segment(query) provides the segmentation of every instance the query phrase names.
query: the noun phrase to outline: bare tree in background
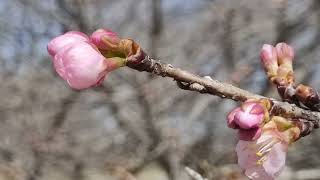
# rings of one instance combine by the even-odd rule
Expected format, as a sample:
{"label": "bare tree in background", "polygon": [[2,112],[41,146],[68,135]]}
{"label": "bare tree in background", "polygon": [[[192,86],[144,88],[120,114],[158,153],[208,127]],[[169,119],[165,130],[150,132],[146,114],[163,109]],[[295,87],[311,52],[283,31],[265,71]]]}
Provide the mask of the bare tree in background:
{"label": "bare tree in background", "polygon": [[[182,92],[177,89],[174,83],[142,73],[138,74],[128,69],[122,69],[109,75],[103,86],[79,92],[70,90],[51,68],[51,63],[46,51],[46,45],[51,38],[70,30],[79,30],[89,34],[97,28],[106,27],[118,32],[122,37],[131,37],[137,40],[149,54],[166,62],[203,75],[211,75],[257,93],[270,95],[271,90],[267,88],[262,70],[259,66],[259,52],[262,44],[283,41],[289,41],[296,49],[298,58],[295,62],[299,81],[309,82],[315,87],[319,87],[320,75],[317,71],[319,65],[319,2],[315,0],[270,1],[230,0],[207,1],[203,0],[140,0],[52,0],[48,1],[32,0],[5,0],[0,2],[0,69],[1,93],[0,112],[1,119],[0,140],[0,176],[32,180],[49,179],[112,179],[123,174],[140,179],[147,178],[151,179],[161,175],[163,179],[189,179],[183,168],[187,165],[210,179],[238,179],[242,177],[237,167],[233,148],[235,141],[233,132],[227,129],[225,122],[225,114],[235,105],[231,102],[190,92]],[[306,140],[299,142],[296,149],[288,159],[288,177],[281,177],[289,179],[299,173],[289,170],[320,167],[320,160],[317,156],[319,135],[315,133]]]}

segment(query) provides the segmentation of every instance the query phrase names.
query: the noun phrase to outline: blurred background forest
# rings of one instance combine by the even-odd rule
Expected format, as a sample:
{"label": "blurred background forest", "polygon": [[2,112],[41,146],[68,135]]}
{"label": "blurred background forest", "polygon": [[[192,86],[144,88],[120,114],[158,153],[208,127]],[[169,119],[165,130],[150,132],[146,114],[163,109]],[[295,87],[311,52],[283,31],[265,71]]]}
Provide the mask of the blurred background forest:
{"label": "blurred background forest", "polygon": [[[147,53],[163,61],[201,75],[208,75],[220,80],[226,81],[256,93],[271,97],[277,97],[275,90],[270,87],[260,66],[259,57],[260,49],[264,43],[288,42],[296,49],[295,70],[298,82],[308,83],[320,91],[320,60],[320,0],[138,0],[0,0],[0,7],[0,180],[111,180],[115,179],[130,180],[186,180],[190,179],[184,170],[185,165],[191,167],[210,179],[244,179],[236,163],[235,149],[236,139],[235,132],[227,128],[225,120],[226,113],[232,109],[236,104],[230,100],[224,100],[217,97],[179,90],[171,80],[124,68],[110,74],[102,87],[80,91],[74,91],[54,72],[46,48],[48,41],[54,37],[70,30],[78,30],[91,34],[96,28],[107,27],[117,32],[123,37],[131,37],[141,44]],[[279,179],[320,179],[320,132],[315,132],[296,143],[289,151],[286,168]]]}

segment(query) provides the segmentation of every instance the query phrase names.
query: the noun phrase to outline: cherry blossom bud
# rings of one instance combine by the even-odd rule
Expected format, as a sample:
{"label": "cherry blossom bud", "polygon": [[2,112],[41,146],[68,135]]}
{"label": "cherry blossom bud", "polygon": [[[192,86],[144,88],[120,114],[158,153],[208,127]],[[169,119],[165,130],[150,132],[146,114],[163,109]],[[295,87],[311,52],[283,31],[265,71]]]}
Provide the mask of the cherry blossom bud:
{"label": "cherry blossom bud", "polygon": [[262,64],[269,78],[270,78],[274,77],[277,73],[278,66],[277,57],[277,53],[275,47],[272,47],[274,46],[268,44],[264,44],[261,51],[260,56]]}
{"label": "cherry blossom bud", "polygon": [[294,56],[294,51],[292,47],[285,43],[279,43],[276,45],[276,49],[278,58],[278,62],[279,66],[277,74],[278,84],[285,85],[290,85],[294,83],[294,77],[292,63]]}
{"label": "cherry blossom bud", "polygon": [[264,109],[261,104],[254,102],[246,102],[241,106],[241,110],[235,113],[234,118],[234,122],[242,129],[249,129],[258,127],[262,122],[264,118]]}
{"label": "cherry blossom bud", "polygon": [[99,49],[104,50],[112,50],[112,51],[117,49],[119,45],[120,39],[116,33],[110,30],[106,29],[99,29],[92,33],[92,34],[90,38],[93,44],[95,44]]}
{"label": "cherry blossom bud", "polygon": [[66,46],[77,42],[89,42],[89,40],[88,36],[81,32],[75,31],[70,31],[66,33],[55,38],[50,41],[47,47],[47,49],[50,55],[53,57],[61,50]]}
{"label": "cherry blossom bud", "polygon": [[285,64],[290,66],[291,65],[292,67],[292,63],[294,56],[294,51],[292,47],[287,44],[282,42],[283,43],[278,43],[276,46],[276,50],[278,58],[278,61],[279,65]]}
{"label": "cherry blossom bud", "polygon": [[57,72],[63,79],[67,81],[70,86],[75,89],[83,89],[101,84],[103,80],[108,72],[115,68],[116,64],[112,61],[108,61],[97,49],[94,45],[86,42],[79,42],[71,44],[66,46],[55,55],[53,61],[54,67]]}

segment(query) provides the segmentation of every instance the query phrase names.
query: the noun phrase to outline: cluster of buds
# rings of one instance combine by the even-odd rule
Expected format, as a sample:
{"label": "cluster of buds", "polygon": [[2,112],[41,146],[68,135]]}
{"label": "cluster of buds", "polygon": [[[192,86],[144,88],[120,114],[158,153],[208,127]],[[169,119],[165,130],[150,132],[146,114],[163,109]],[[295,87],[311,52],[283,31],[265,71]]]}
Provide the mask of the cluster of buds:
{"label": "cluster of buds", "polygon": [[285,98],[285,95],[290,94],[285,92],[287,89],[292,87],[294,83],[294,78],[292,62],[294,57],[294,53],[293,48],[285,43],[278,43],[275,47],[271,45],[267,44],[264,44],[261,51],[260,55],[262,64],[264,68],[269,80],[276,85],[280,95],[283,98]]}
{"label": "cluster of buds", "polygon": [[278,116],[274,116],[270,117],[269,113],[270,109],[270,104],[268,100],[262,99],[264,100],[250,100],[245,102],[239,107],[230,112],[227,118],[227,122],[229,127],[234,129],[238,129],[238,133],[239,141],[236,148],[239,166],[244,170],[246,175],[251,179],[273,179],[279,175],[285,164],[286,155],[289,145],[300,137],[300,128],[294,121]]}
{"label": "cluster of buds", "polygon": [[[298,139],[310,133],[313,128],[318,128],[318,124],[306,120],[286,118],[279,116],[274,116],[269,114],[271,107],[267,100],[253,100],[245,102],[239,107],[230,112],[227,118],[228,127],[238,130],[239,141],[236,148],[238,163],[245,173],[250,179],[275,179],[280,173],[285,165],[286,154],[289,146]],[[275,47],[267,44],[263,45],[261,53],[261,61],[270,82],[276,85],[279,94],[283,100],[318,111],[320,110],[320,99],[318,93],[309,86],[301,85],[295,86],[294,81],[294,76],[292,63],[294,56],[294,52],[292,47],[285,43],[278,43]]]}
{"label": "cluster of buds", "polygon": [[298,105],[303,105],[311,110],[315,110],[320,111],[320,98],[317,92],[308,86],[302,85],[295,86],[294,81],[294,75],[292,62],[294,57],[294,52],[293,48],[289,45],[285,43],[278,43],[275,47],[267,44],[263,45],[260,56],[261,57],[261,61],[270,82],[276,85],[278,92],[282,99],[291,103],[294,103]]}
{"label": "cluster of buds", "polygon": [[89,36],[81,32],[75,31],[70,31],[51,40],[47,47],[49,53],[53,60],[54,67],[59,76],[65,80],[73,89],[83,89],[100,85],[103,81],[108,73],[116,69],[125,65],[129,61],[133,63],[139,63],[145,56],[144,52],[137,43],[130,39],[120,39],[116,33],[106,29],[98,29]]}
{"label": "cluster of buds", "polygon": [[278,43],[275,47],[271,45],[265,44],[263,45],[262,50],[260,55],[261,59],[261,61],[264,67],[268,77],[270,81],[280,86],[288,86],[293,84],[294,82],[293,70],[292,63],[294,57],[294,53],[293,48],[285,43]]}

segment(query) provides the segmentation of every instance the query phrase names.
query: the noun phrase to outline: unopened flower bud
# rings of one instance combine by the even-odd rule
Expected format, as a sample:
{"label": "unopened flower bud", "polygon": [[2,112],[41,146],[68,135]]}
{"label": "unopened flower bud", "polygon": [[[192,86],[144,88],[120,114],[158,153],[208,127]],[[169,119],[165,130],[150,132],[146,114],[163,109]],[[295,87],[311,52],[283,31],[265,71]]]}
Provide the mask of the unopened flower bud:
{"label": "unopened flower bud", "polygon": [[120,39],[116,33],[110,30],[104,29],[99,29],[92,33],[92,34],[90,38],[93,44],[94,44],[101,50],[109,50],[113,51],[117,49],[119,45]]}
{"label": "unopened flower bud", "polygon": [[278,66],[277,57],[277,53],[275,47],[272,47],[274,46],[268,44],[264,44],[261,51],[260,56],[262,64],[267,74],[268,78],[272,79],[275,75],[276,77]]}
{"label": "unopened flower bud", "polygon": [[292,63],[294,56],[294,51],[292,47],[285,43],[279,43],[276,45],[276,49],[278,58],[279,69],[278,67],[277,77],[278,81],[283,81],[278,83],[279,84],[285,84],[289,85],[294,83],[294,79]]}
{"label": "unopened flower bud", "polygon": [[83,89],[94,86],[99,85],[103,80],[108,72],[110,71],[109,68],[115,65],[111,62],[106,60],[104,56],[98,51],[97,51],[95,46],[91,44],[84,42],[79,42],[67,46],[55,55],[53,61],[54,67],[57,72],[63,79],[67,81],[70,86],[75,89]]}
{"label": "unopened flower bud", "polygon": [[261,103],[258,101],[252,101],[248,100],[248,101],[244,103],[239,107],[236,108],[228,114],[227,119],[228,128],[239,129],[238,133],[239,139],[247,141],[251,141],[255,140],[259,138],[261,134],[261,126],[265,120],[268,116],[266,111],[268,107],[264,107],[265,103]]}
{"label": "unopened flower bud", "polygon": [[258,127],[262,122],[264,119],[264,109],[261,104],[252,102],[245,102],[240,108],[241,110],[235,113],[234,118],[235,123],[242,129],[249,129]]}
{"label": "unopened flower bud", "polygon": [[66,46],[74,43],[81,42],[89,42],[89,40],[88,36],[81,32],[75,31],[70,31],[62,35],[58,36],[50,41],[48,45],[47,44],[47,49],[50,55],[53,57],[61,50]]}
{"label": "unopened flower bud", "polygon": [[281,42],[283,43],[278,43],[276,46],[277,55],[278,57],[278,61],[279,65],[283,65],[284,64],[288,66],[291,66],[292,68],[292,63],[294,56],[294,52],[293,48],[289,45],[285,43]]}

